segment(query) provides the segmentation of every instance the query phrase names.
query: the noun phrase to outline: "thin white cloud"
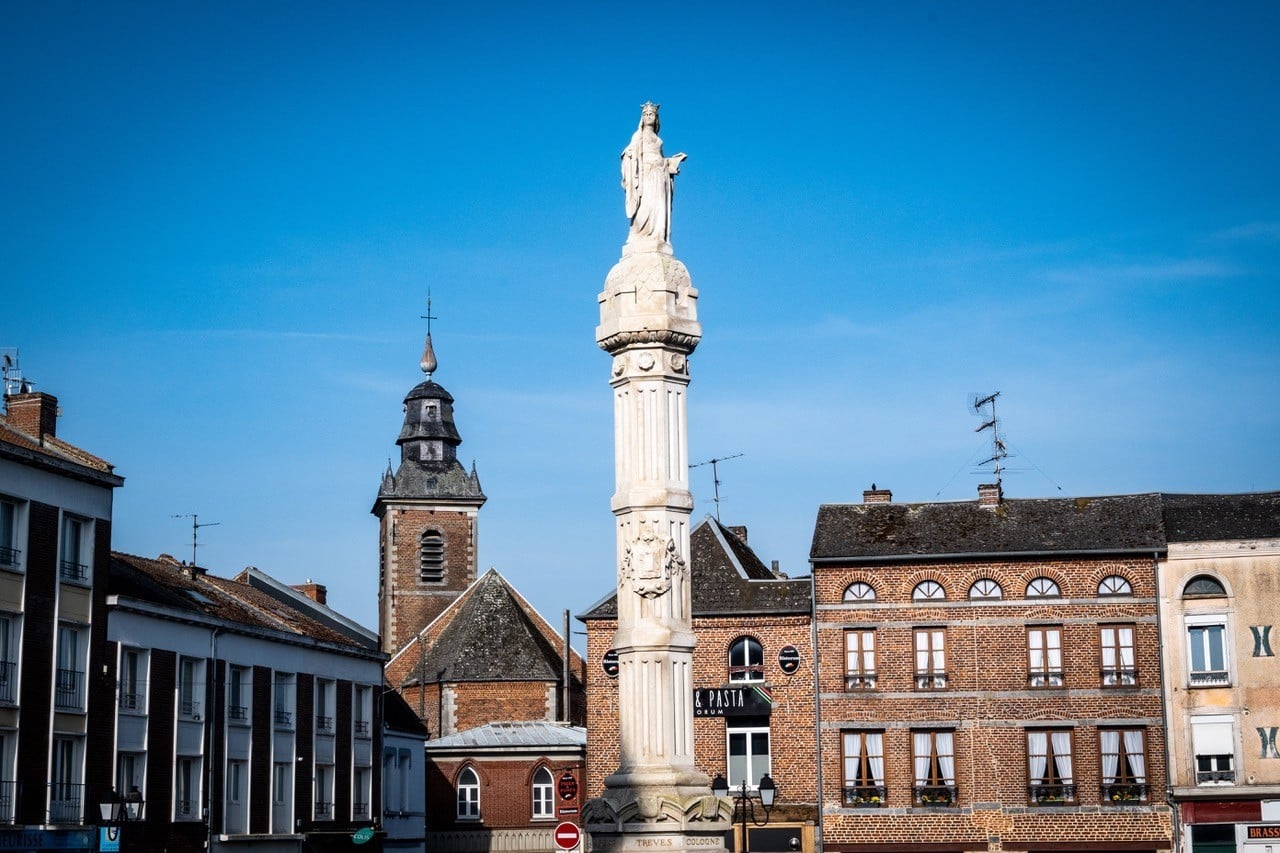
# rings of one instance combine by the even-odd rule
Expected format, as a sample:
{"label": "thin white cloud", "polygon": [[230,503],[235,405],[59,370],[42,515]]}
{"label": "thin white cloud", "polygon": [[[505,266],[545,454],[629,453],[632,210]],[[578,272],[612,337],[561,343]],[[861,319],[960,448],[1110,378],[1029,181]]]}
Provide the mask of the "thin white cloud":
{"label": "thin white cloud", "polygon": [[1193,259],[1107,264],[1089,264],[1045,270],[1042,274],[1043,279],[1051,282],[1069,284],[1099,282],[1127,282],[1134,283],[1197,280],[1230,277],[1241,274],[1242,270],[1236,266],[1217,259]]}
{"label": "thin white cloud", "polygon": [[1274,221],[1257,221],[1214,232],[1209,239],[1227,241],[1265,241],[1280,240],[1280,222]]}

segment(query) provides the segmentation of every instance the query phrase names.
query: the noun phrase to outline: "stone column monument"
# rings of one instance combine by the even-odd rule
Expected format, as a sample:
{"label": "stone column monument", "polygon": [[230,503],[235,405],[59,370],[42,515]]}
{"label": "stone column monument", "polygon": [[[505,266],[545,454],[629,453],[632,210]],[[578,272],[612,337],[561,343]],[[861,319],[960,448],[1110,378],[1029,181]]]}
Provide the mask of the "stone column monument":
{"label": "stone column monument", "polygon": [[674,178],[685,155],[663,156],[657,105],[645,103],[638,128],[622,155],[622,181],[630,230],[620,261],[610,271],[599,299],[602,318],[596,332],[598,345],[613,357],[611,384],[614,392],[616,490],[611,502],[617,528],[617,630],[613,642],[619,658],[620,768],[606,779],[604,797],[587,803],[583,818],[595,853],[642,851],[721,850],[732,816],[731,805],[710,795],[708,777],[695,767],[692,700],[692,630],[689,561],[689,520],[693,504],[688,485],[687,416],[688,359],[702,336],[696,313],[697,294],[685,265],[675,258],[669,241]]}

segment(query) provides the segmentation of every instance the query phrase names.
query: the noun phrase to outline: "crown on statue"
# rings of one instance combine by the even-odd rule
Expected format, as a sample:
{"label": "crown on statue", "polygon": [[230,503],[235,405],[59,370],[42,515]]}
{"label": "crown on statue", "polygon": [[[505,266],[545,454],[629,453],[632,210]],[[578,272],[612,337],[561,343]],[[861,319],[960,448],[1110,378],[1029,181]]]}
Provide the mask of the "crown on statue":
{"label": "crown on statue", "polygon": [[642,112],[646,112],[651,111],[656,113],[660,109],[660,104],[657,104],[650,101],[646,101],[642,106]]}

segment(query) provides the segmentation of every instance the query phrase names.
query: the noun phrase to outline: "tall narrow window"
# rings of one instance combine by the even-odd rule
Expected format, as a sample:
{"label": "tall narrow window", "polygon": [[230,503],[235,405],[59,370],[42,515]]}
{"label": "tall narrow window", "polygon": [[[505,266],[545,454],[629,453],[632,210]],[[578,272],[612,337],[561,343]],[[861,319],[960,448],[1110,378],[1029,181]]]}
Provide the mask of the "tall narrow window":
{"label": "tall narrow window", "polygon": [[121,653],[119,688],[120,710],[137,713],[145,713],[146,707],[147,652],[137,649],[125,648]]}
{"label": "tall narrow window", "polygon": [[760,643],[752,637],[740,637],[731,644],[729,652],[728,677],[730,682],[741,682],[764,681],[763,651]]}
{"label": "tall narrow window", "polygon": [[353,787],[352,817],[357,820],[369,817],[370,788],[371,770],[367,767],[358,767],[354,768]]}
{"label": "tall narrow window", "polygon": [[744,781],[750,790],[756,788],[761,777],[771,772],[770,743],[770,732],[766,718],[762,720],[741,718],[727,726],[728,782],[730,788],[738,788]]}
{"label": "tall narrow window", "polygon": [[78,625],[60,624],[58,630],[57,663],[55,678],[55,707],[60,710],[79,711],[84,709],[84,628]]}
{"label": "tall narrow window", "polygon": [[372,707],[372,687],[357,685],[353,691],[353,725],[355,737],[366,738],[371,737],[370,718]]}
{"label": "tall narrow window", "polygon": [[227,713],[228,719],[232,724],[247,725],[250,719],[251,671],[248,667],[231,665],[229,669],[228,678],[227,701]]}
{"label": "tall narrow window", "polygon": [[534,775],[532,782],[532,815],[534,819],[545,819],[554,817],[554,801],[552,773],[545,767],[540,767]]}
{"label": "tall narrow window", "polygon": [[1137,685],[1137,676],[1134,641],[1135,629],[1133,625],[1102,625],[1100,629],[1101,667],[1101,682],[1104,687],[1133,686]]}
{"label": "tall narrow window", "polygon": [[246,761],[228,761],[226,768],[226,792],[225,825],[227,834],[241,834],[247,832],[247,806],[248,766]]}
{"label": "tall narrow window", "polygon": [[873,689],[876,684],[875,631],[866,629],[855,629],[845,631],[846,674],[846,689],[851,690]]}
{"label": "tall narrow window", "polygon": [[324,734],[332,734],[335,728],[334,723],[333,711],[335,702],[335,682],[324,679],[317,679],[315,684],[316,732]]}
{"label": "tall narrow window", "polygon": [[953,733],[949,731],[917,731],[912,733],[913,765],[914,784],[913,789],[914,802],[919,805],[947,806],[954,805],[957,799],[957,790],[955,778]]}
{"label": "tall narrow window", "polygon": [[1061,627],[1030,627],[1028,631],[1029,685],[1033,687],[1061,687],[1064,683],[1062,657],[1062,636]]}
{"label": "tall narrow window", "polygon": [[1142,802],[1147,799],[1148,790],[1146,785],[1144,734],[1141,729],[1102,729],[1099,734],[1102,763],[1102,783],[1101,798],[1104,803],[1121,804]]}
{"label": "tall narrow window", "polygon": [[293,767],[292,763],[281,762],[273,764],[272,789],[272,832],[277,833],[289,833],[295,829],[292,818],[292,795]]}
{"label": "tall narrow window", "polygon": [[315,820],[330,820],[334,819],[333,810],[333,794],[334,766],[318,764],[315,768]]}
{"label": "tall narrow window", "polygon": [[457,817],[462,820],[478,820],[480,815],[480,788],[478,776],[473,768],[467,767],[459,774],[457,784]]}
{"label": "tall narrow window", "polygon": [[431,583],[438,583],[444,581],[444,559],[445,543],[444,538],[437,530],[428,530],[423,532],[420,539],[420,581]]}
{"label": "tall narrow window", "polygon": [[17,614],[0,613],[0,703],[11,704],[16,702],[17,695],[17,677],[18,673],[17,654],[20,618]]}
{"label": "tall narrow window", "polygon": [[189,657],[181,657],[179,663],[179,716],[196,721],[201,719],[204,675],[204,661]]}
{"label": "tall narrow window", "polygon": [[175,768],[174,813],[175,820],[194,820],[200,817],[199,799],[200,795],[200,770],[202,762],[199,757],[180,756],[177,760]]}
{"label": "tall narrow window", "polygon": [[10,730],[0,730],[0,824],[13,822],[15,801],[17,786],[14,767],[15,757],[13,753],[16,744],[17,732]]}
{"label": "tall narrow window", "polygon": [[1193,749],[1196,768],[1196,785],[1227,785],[1235,783],[1233,721],[1230,715],[1206,715],[1191,717]]}
{"label": "tall narrow window", "polygon": [[915,684],[917,689],[925,690],[946,688],[947,681],[945,650],[945,628],[922,628],[914,630],[915,652]]}
{"label": "tall narrow window", "polygon": [[81,745],[79,739],[67,737],[54,737],[53,742],[52,767],[52,777],[50,781],[50,820],[54,823],[78,823],[82,815],[82,796],[83,792],[81,758]]}
{"label": "tall narrow window", "polygon": [[1060,804],[1074,802],[1076,796],[1073,773],[1070,730],[1056,731],[1034,730],[1027,732],[1029,771],[1029,793],[1031,802],[1038,804]]}
{"label": "tall narrow window", "polygon": [[20,567],[21,552],[19,544],[18,515],[18,503],[0,498],[0,568],[16,569]]}
{"label": "tall narrow window", "polygon": [[87,582],[89,577],[88,552],[85,539],[87,521],[71,516],[63,516],[60,567],[60,575],[62,579],[79,583]]}
{"label": "tall narrow window", "polygon": [[274,722],[276,727],[282,729],[292,729],[294,725],[295,693],[295,677],[293,673],[276,672],[274,676]]}
{"label": "tall narrow window", "polygon": [[843,758],[844,768],[843,799],[845,806],[876,807],[884,805],[886,794],[884,779],[883,732],[844,732],[843,737]]}

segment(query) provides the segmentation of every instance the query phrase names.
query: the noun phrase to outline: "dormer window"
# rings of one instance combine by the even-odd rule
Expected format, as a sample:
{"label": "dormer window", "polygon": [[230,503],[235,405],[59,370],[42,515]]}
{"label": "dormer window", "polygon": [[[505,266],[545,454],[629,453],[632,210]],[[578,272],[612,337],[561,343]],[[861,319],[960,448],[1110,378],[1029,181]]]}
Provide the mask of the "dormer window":
{"label": "dormer window", "polygon": [[443,536],[437,530],[427,530],[422,535],[420,541],[420,580],[429,583],[439,583],[444,581],[444,552],[445,544]]}
{"label": "dormer window", "polygon": [[439,421],[439,404],[435,401],[424,401],[422,411],[422,417],[424,421]]}

